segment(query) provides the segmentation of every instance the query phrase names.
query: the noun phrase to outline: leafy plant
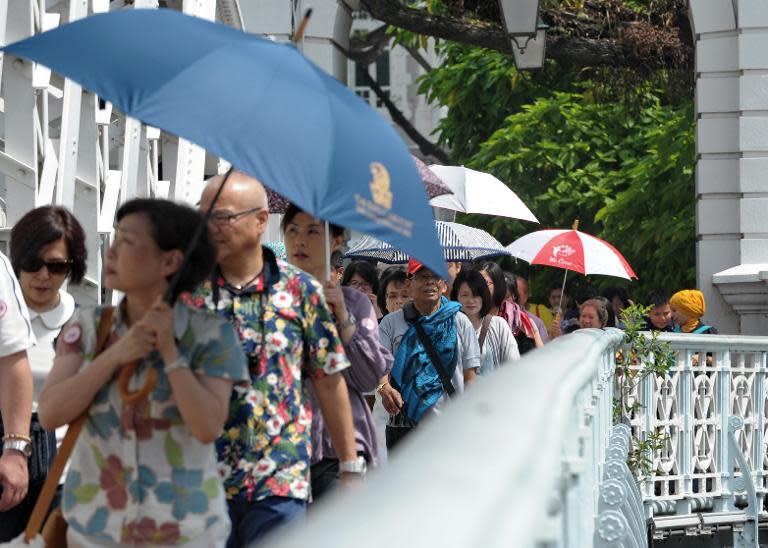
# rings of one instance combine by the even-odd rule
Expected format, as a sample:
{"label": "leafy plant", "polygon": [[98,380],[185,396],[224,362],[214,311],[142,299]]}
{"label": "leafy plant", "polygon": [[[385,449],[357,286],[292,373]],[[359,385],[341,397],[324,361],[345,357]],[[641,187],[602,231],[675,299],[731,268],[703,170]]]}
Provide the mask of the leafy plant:
{"label": "leafy plant", "polygon": [[[669,344],[658,340],[659,330],[647,331],[646,319],[651,307],[634,304],[622,310],[619,316],[625,327],[625,346],[617,355],[615,373],[614,422],[621,422],[630,416],[639,413],[644,406],[638,401],[628,405],[629,396],[642,381],[650,375],[666,375],[674,363],[674,358]],[[659,432],[642,432],[641,438],[632,437],[632,446],[629,452],[627,464],[640,481],[652,472],[653,455],[664,447],[669,437]]]}

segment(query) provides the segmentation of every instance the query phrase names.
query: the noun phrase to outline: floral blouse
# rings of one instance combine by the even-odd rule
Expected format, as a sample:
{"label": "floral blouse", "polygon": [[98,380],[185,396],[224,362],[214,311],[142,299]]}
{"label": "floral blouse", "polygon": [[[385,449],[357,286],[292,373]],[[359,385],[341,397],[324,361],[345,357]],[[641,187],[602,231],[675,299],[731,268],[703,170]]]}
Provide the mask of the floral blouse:
{"label": "floral blouse", "polygon": [[[229,533],[229,521],[224,492],[217,469],[214,445],[201,443],[188,430],[175,403],[161,356],[155,351],[141,362],[130,383],[130,390],[136,390],[143,386],[150,368],[157,372],[157,383],[147,399],[133,406],[122,403],[115,380],[98,391],[88,410],[88,418],[73,451],[63,491],[62,507],[65,520],[74,531],[97,542],[135,544],[182,544],[206,533],[224,541]],[[230,379],[237,382],[248,378],[245,358],[233,329],[229,324],[179,303],[175,307],[175,331],[179,351],[197,375]],[[88,368],[94,357],[101,308],[80,308],[63,329],[58,351],[78,349],[84,359],[81,368]],[[115,312],[108,344],[112,344],[128,330],[119,308]]]}

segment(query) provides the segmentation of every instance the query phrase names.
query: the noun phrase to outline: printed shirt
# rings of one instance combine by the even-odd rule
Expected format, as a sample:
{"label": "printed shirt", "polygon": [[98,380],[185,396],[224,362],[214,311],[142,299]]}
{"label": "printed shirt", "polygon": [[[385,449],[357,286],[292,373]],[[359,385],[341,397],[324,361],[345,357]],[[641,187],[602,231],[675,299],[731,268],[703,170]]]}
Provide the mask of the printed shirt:
{"label": "printed shirt", "polygon": [[216,444],[220,469],[229,499],[261,500],[272,495],[307,500],[310,495],[309,473],[312,447],[311,438],[312,408],[307,379],[315,380],[350,367],[320,285],[313,277],[283,261],[278,261],[270,250],[264,248],[264,271],[256,283],[240,291],[231,286],[219,275],[191,296],[191,304],[216,310],[220,316],[229,319],[236,328],[249,361],[251,383],[234,386],[229,416],[224,432]]}
{"label": "printed shirt", "polygon": [[[132,544],[181,544],[205,534],[225,539],[229,530],[229,519],[213,446],[199,442],[187,428],[175,403],[162,358],[156,351],[141,361],[129,384],[131,391],[143,387],[150,370],[156,371],[157,381],[147,399],[134,405],[123,404],[115,380],[98,390],[88,410],[88,417],[72,454],[62,496],[62,507],[65,519],[73,530],[96,542]],[[195,374],[239,381],[247,378],[246,362],[232,327],[225,322],[177,302],[175,309],[175,333],[179,352],[187,361]],[[79,350],[84,360],[81,368],[89,367],[94,357],[101,308],[82,308],[76,310],[70,322],[63,328],[57,352]],[[119,307],[115,311],[109,345],[127,332]]]}

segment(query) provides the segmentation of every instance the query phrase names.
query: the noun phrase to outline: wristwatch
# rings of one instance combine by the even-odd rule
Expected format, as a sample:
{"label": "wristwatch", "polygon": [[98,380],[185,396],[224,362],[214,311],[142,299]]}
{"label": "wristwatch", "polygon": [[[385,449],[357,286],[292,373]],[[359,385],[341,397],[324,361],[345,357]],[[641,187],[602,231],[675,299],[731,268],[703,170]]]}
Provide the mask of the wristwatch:
{"label": "wristwatch", "polygon": [[25,440],[19,439],[9,439],[3,442],[3,450],[11,449],[22,453],[25,457],[29,458],[32,453],[32,446],[30,442]]}
{"label": "wristwatch", "polygon": [[348,327],[355,326],[356,324],[356,319],[354,315],[348,311],[347,312],[347,319],[342,323],[338,323],[340,330],[342,330]]}
{"label": "wristwatch", "polygon": [[342,473],[349,473],[358,474],[362,476],[366,475],[367,467],[367,462],[363,456],[359,456],[356,460],[340,462],[339,465],[339,471]]}

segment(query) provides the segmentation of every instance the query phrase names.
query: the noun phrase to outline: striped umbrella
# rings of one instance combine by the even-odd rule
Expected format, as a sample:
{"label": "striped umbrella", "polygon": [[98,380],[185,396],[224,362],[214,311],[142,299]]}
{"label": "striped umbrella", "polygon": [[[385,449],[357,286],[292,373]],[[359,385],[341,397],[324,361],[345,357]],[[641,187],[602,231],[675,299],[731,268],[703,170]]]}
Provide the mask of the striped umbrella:
{"label": "striped umbrella", "polygon": [[[511,254],[492,236],[483,230],[452,222],[435,221],[436,228],[446,261],[453,262],[468,262],[496,256],[507,256]],[[404,264],[408,262],[408,255],[386,243],[365,235],[364,237],[351,243],[349,251],[343,257],[354,259],[374,260],[389,264]]]}

